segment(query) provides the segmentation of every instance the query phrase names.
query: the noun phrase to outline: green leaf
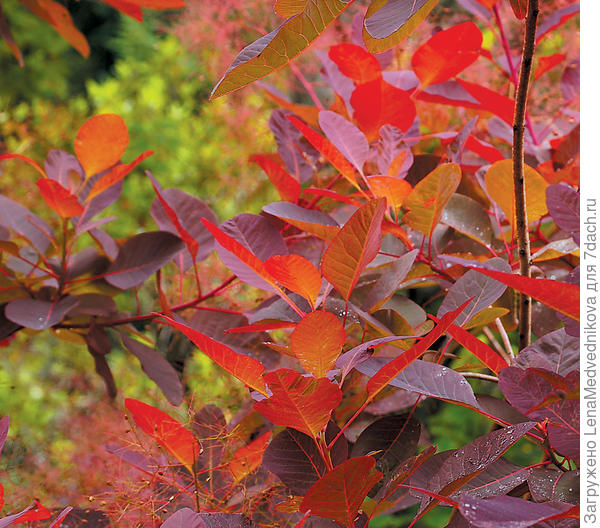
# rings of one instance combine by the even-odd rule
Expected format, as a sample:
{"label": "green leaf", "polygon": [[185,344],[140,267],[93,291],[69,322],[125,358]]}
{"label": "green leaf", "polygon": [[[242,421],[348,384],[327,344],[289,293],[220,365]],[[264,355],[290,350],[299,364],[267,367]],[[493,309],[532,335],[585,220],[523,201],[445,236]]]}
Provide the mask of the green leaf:
{"label": "green leaf", "polygon": [[303,10],[297,14],[289,18],[278,28],[243,49],[234,60],[223,77],[215,87],[210,98],[216,98],[238,89],[266,76],[276,70],[284,66],[308,47],[340,14],[351,2],[351,0],[307,0]]}

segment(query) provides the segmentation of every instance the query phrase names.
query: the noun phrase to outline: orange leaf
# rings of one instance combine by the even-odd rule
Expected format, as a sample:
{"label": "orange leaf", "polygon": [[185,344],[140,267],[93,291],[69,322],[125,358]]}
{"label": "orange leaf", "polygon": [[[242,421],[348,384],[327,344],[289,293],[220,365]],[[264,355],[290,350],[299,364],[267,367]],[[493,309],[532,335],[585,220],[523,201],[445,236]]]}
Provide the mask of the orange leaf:
{"label": "orange leaf", "polygon": [[430,173],[417,184],[404,202],[404,206],[410,210],[403,218],[403,222],[429,237],[440,220],[444,208],[458,187],[461,180],[461,170],[459,165],[455,163],[447,163],[439,166]]}
{"label": "orange leaf", "polygon": [[303,376],[297,371],[289,369],[280,369],[265,374],[264,378],[272,392],[272,396],[254,404],[254,408],[266,418],[274,424],[293,428],[310,436],[315,440],[319,432],[329,423],[332,410],[336,408],[341,401],[342,395],[339,386],[326,378],[317,379]]}
{"label": "orange leaf", "polygon": [[381,245],[381,226],[386,206],[384,197],[371,201],[359,208],[339,231],[330,244],[323,257],[321,268],[322,274],[342,295],[347,301],[364,268],[376,257]]}
{"label": "orange leaf", "polygon": [[39,17],[45,20],[83,56],[87,58],[90,52],[89,45],[85,37],[74,25],[70,14],[67,8],[61,4],[52,0],[18,0]]}
{"label": "orange leaf", "polygon": [[129,141],[127,126],[121,117],[115,114],[100,114],[90,119],[83,124],[77,133],[74,144],[74,150],[76,155],[85,171],[87,177],[112,167],[120,160],[125,151]]}
{"label": "orange leaf", "polygon": [[69,190],[65,188],[57,181],[45,178],[39,178],[36,183],[47,205],[63,218],[68,218],[78,216],[84,212],[84,208],[79,202],[76,196],[72,194]]}
{"label": "orange leaf", "polygon": [[403,203],[412,190],[411,185],[405,180],[387,176],[373,176],[367,177],[373,194],[377,197],[385,197],[389,205],[395,209],[398,209]]}
{"label": "orange leaf", "polygon": [[216,363],[242,382],[248,386],[264,395],[267,395],[266,386],[262,376],[265,367],[257,360],[251,357],[236,352],[225,345],[186,325],[163,315],[158,314],[164,321],[164,323],[179,330],[191,340],[199,349]]}
{"label": "orange leaf", "polygon": [[293,203],[297,203],[301,193],[301,187],[299,183],[295,178],[285,171],[283,167],[269,158],[268,156],[260,154],[255,154],[249,157],[249,161],[255,163],[261,167],[277,190],[282,199]]}
{"label": "orange leaf", "polygon": [[375,56],[370,53],[360,46],[353,44],[344,43],[338,45],[332,46],[329,51],[329,58],[336,63],[340,72],[345,76],[353,80],[358,84],[363,84],[381,78],[382,74],[381,66]]}
{"label": "orange leaf", "polygon": [[227,467],[233,477],[235,483],[239,482],[259,467],[262,461],[263,456],[272,434],[272,431],[268,431],[247,445],[239,449],[233,454],[232,458]]}
{"label": "orange leaf", "polygon": [[405,352],[385,365],[371,377],[367,385],[368,401],[372,400],[383,389],[403,370],[417,359],[431,347],[448,329],[468,304],[470,299],[455,310],[447,313],[442,317],[431,332]]}
{"label": "orange leaf", "polygon": [[354,521],[359,509],[371,488],[381,479],[382,474],[375,469],[376,461],[371,455],[351,458],[342,463],[326,474],[308,490],[300,506],[300,511],[305,512],[310,510],[312,514],[336,521],[346,527],[354,526]]}
{"label": "orange leaf", "polygon": [[414,72],[421,81],[421,88],[446,81],[461,72],[478,58],[482,42],[482,34],[478,27],[472,22],[465,22],[436,33],[425,43],[416,50],[412,57],[412,64]]}
{"label": "orange leaf", "polygon": [[359,189],[361,189],[356,179],[354,169],[351,163],[349,163],[339,150],[328,140],[293,116],[289,115],[287,117],[304,136],[312,146],[320,152],[334,167],[345,178],[352,184]]}
{"label": "orange leaf", "polygon": [[120,181],[144,160],[153,154],[153,151],[147,150],[138,156],[134,161],[127,164],[119,164],[95,182],[85,201],[89,201],[93,198]]}
{"label": "orange leaf", "polygon": [[137,400],[126,398],[125,403],[126,408],[130,411],[135,422],[143,431],[154,439],[188,469],[192,473],[196,457],[200,454],[201,448],[195,436],[180,423],[169,415],[154,407]]}
{"label": "orange leaf", "polygon": [[321,276],[319,272],[312,263],[305,258],[299,255],[292,254],[290,255],[281,255],[270,257],[265,263],[265,267],[270,274],[279,284],[292,291],[301,295],[306,298],[314,309],[315,303],[321,287]]}
{"label": "orange leaf", "polygon": [[508,273],[476,267],[471,267],[473,269],[533,298],[555,310],[573,319],[578,322],[580,321],[580,288],[578,285],[546,279],[539,279]]}
{"label": "orange leaf", "polygon": [[318,378],[324,377],[333,367],[345,343],[346,335],[343,325],[337,317],[330,312],[320,311],[315,311],[306,315],[297,325],[290,338],[292,352],[299,360],[304,369]]}

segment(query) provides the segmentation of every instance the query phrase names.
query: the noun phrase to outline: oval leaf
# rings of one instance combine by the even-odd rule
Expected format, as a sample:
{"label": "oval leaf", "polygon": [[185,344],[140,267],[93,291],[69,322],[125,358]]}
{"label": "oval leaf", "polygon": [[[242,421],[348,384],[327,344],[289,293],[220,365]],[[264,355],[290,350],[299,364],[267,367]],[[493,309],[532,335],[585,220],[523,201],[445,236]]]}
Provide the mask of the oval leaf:
{"label": "oval leaf", "polygon": [[69,218],[81,215],[84,210],[83,206],[79,203],[78,198],[65,188],[57,181],[49,179],[41,178],[35,182],[48,206],[63,218]]}
{"label": "oval leaf", "polygon": [[292,351],[299,360],[304,369],[318,378],[324,377],[334,365],[345,342],[346,334],[343,325],[337,317],[330,312],[316,311],[308,314],[299,322],[292,334],[290,339]]}
{"label": "oval leaf", "polygon": [[331,111],[324,110],[319,113],[319,125],[327,137],[331,142],[354,167],[362,174],[364,164],[369,154],[369,145],[367,139],[361,131],[343,117],[336,113]]}
{"label": "oval leaf", "polygon": [[375,258],[381,246],[381,225],[386,206],[386,200],[381,198],[369,202],[356,211],[350,218],[332,241],[323,257],[321,269],[323,275],[342,295],[347,301],[365,266]]}
{"label": "oval leaf", "polygon": [[142,430],[160,444],[191,472],[197,456],[201,451],[201,447],[193,434],[180,423],[164,412],[152,406],[137,400],[126,398],[125,403],[126,408],[130,411],[135,422]]}
{"label": "oval leaf", "polygon": [[37,330],[47,329],[59,323],[68,313],[73,308],[78,304],[77,298],[72,296],[67,296],[58,301],[50,302],[35,299],[25,298],[17,299],[10,302],[6,305],[4,310],[6,318],[13,322],[32,329]]}
{"label": "oval leaf", "polygon": [[281,255],[271,257],[265,261],[265,267],[270,274],[279,284],[293,292],[300,294],[310,302],[312,308],[314,309],[317,297],[320,291],[321,285],[321,276],[319,272],[312,263],[305,258],[299,255],[291,254],[293,255]]}

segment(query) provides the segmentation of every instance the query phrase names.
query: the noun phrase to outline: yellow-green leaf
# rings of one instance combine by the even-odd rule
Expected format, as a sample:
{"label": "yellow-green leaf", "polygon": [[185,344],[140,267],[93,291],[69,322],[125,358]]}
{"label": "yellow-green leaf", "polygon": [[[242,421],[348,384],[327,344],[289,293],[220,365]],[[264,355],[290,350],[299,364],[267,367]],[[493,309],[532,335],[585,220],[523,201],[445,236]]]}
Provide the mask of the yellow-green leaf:
{"label": "yellow-green leaf", "polygon": [[306,5],[307,0],[275,0],[274,11],[279,15],[286,18],[290,17],[302,12]]}
{"label": "yellow-green leaf", "polygon": [[406,224],[427,236],[431,235],[435,227],[440,221],[444,208],[458,187],[461,180],[461,173],[460,166],[455,163],[447,163],[439,166],[430,173],[418,183],[404,202],[404,206],[410,210],[402,219]]}
{"label": "yellow-green leaf", "polygon": [[234,60],[223,77],[215,87],[211,95],[211,99],[219,97],[249,84],[261,78],[282,67],[307,48],[339,15],[349,4],[349,0],[306,0],[304,9],[286,20],[281,26],[243,49]]}

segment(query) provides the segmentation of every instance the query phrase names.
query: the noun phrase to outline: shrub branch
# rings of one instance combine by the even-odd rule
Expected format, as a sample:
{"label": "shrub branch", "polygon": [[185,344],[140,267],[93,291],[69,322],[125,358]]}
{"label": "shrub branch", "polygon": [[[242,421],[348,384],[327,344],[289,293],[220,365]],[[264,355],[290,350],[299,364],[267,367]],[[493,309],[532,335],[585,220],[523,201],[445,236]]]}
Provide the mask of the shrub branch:
{"label": "shrub branch", "polygon": [[[530,243],[529,239],[524,180],[524,144],[525,122],[529,84],[535,47],[536,26],[539,11],[538,0],[529,0],[527,13],[525,34],[519,80],[517,89],[515,110],[513,126],[514,137],[513,142],[513,166],[515,197],[515,205],[518,249],[520,264],[520,272],[522,276],[530,277]],[[522,294],[520,298],[519,323],[519,351],[530,344],[531,322],[531,297]]]}

